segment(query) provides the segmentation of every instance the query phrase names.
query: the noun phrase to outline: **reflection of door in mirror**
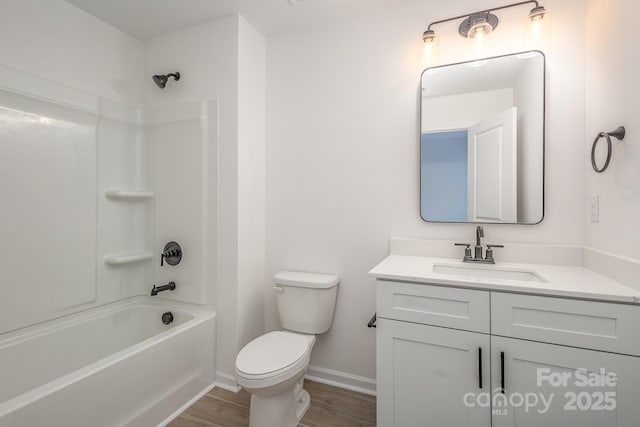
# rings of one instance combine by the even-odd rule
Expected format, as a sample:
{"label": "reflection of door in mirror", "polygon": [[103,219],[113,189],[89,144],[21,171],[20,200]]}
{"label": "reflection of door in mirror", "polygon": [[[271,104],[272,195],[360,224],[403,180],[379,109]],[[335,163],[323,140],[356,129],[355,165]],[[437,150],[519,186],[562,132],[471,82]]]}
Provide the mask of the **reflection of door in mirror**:
{"label": "reflection of door in mirror", "polygon": [[422,216],[433,221],[445,221],[466,222],[468,214],[467,199],[468,171],[468,133],[465,129],[439,132],[425,133],[421,137],[422,165],[421,185],[423,194],[428,194],[429,198],[422,198]]}
{"label": "reflection of door in mirror", "polygon": [[533,51],[470,62],[448,65],[426,69],[422,76],[421,120],[421,216],[425,221],[448,222],[503,223],[534,224],[542,221],[544,201],[544,57],[541,52]]}
{"label": "reflection of door in mirror", "polygon": [[468,132],[468,222],[500,222],[513,223],[517,222],[517,107],[512,107],[471,127]]}

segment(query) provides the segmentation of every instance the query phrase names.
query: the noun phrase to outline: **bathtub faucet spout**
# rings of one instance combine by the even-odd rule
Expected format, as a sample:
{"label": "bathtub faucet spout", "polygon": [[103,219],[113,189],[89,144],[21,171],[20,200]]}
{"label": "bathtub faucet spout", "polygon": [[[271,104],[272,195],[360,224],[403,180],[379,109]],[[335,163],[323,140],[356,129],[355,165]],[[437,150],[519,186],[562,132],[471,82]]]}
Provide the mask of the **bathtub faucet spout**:
{"label": "bathtub faucet spout", "polygon": [[170,290],[172,291],[176,289],[176,285],[175,282],[169,282],[167,285],[157,286],[154,285],[153,289],[151,291],[151,296],[155,296],[160,292]]}

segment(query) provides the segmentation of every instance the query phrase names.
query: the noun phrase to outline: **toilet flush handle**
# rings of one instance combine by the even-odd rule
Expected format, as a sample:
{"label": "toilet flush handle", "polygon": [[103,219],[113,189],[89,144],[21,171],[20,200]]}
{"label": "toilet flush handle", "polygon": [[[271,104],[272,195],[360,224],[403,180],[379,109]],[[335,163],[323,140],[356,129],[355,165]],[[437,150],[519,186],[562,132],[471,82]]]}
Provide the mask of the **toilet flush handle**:
{"label": "toilet flush handle", "polygon": [[278,286],[273,286],[273,288],[272,289],[277,292],[281,294],[285,291],[284,290],[282,287]]}

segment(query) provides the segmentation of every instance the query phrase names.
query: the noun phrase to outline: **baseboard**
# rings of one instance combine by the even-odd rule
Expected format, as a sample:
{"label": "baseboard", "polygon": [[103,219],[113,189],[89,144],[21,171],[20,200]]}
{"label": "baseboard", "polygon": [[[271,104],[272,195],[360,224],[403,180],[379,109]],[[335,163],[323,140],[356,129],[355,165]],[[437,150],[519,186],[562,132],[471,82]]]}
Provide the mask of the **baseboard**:
{"label": "baseboard", "polygon": [[216,379],[215,386],[225,390],[237,393],[242,389],[237,383],[235,377],[221,372],[216,372]]}
{"label": "baseboard", "polygon": [[329,369],[310,365],[307,370],[306,379],[333,386],[374,396],[376,395],[376,383],[375,379],[355,375]]}

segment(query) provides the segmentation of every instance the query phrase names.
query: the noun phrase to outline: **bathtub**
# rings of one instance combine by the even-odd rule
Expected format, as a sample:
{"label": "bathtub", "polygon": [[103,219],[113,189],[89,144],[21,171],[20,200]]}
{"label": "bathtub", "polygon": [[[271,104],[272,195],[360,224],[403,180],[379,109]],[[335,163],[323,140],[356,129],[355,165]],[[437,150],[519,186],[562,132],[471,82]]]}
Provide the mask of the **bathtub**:
{"label": "bathtub", "polygon": [[[215,314],[211,308],[141,296],[96,308],[12,332],[0,335],[0,427],[72,427],[133,426],[147,427],[165,424],[196,398],[212,388],[215,377]],[[172,312],[173,323],[163,324],[162,314]]]}

